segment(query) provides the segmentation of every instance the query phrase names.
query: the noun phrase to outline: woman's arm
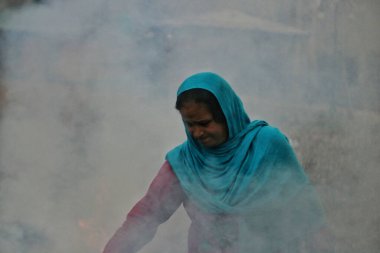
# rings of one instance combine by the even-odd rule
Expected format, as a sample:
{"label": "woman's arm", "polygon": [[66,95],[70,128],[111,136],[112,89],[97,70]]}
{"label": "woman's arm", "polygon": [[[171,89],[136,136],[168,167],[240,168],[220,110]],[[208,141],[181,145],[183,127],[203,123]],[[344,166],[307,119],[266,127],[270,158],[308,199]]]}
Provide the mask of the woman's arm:
{"label": "woman's arm", "polygon": [[183,201],[184,195],[178,180],[173,172],[171,167],[166,160],[159,172],[152,182],[146,194],[132,209],[128,214],[126,220],[109,241],[104,249],[103,253],[135,253],[153,238],[159,225],[169,219],[169,218],[177,209]]}

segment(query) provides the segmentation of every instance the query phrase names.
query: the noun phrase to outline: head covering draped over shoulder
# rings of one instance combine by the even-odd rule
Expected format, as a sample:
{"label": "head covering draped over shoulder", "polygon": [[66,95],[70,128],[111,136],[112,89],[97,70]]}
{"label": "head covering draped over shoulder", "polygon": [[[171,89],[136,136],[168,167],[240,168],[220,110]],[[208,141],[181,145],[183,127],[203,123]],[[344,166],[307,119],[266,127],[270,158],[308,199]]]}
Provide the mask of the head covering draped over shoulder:
{"label": "head covering draped over shoulder", "polygon": [[[240,99],[224,79],[213,73],[206,72],[192,75],[182,83],[178,90],[177,95],[190,89],[199,88],[210,91],[217,99],[226,118],[229,134],[228,140],[219,146],[211,148],[206,148],[198,144],[186,129],[187,141],[168,152],[166,157],[173,169],[189,199],[193,201],[204,211],[209,213],[238,214],[250,214],[246,217],[259,217],[263,214],[272,213],[278,215],[278,211],[290,206],[292,201],[299,201],[303,203],[308,203],[306,207],[300,207],[303,211],[298,211],[298,229],[316,222],[320,217],[320,209],[308,180],[285,136],[277,129],[260,120],[250,121]],[[308,216],[302,218],[301,212]],[[308,193],[299,195],[300,192]],[[256,221],[255,226],[260,226]]]}

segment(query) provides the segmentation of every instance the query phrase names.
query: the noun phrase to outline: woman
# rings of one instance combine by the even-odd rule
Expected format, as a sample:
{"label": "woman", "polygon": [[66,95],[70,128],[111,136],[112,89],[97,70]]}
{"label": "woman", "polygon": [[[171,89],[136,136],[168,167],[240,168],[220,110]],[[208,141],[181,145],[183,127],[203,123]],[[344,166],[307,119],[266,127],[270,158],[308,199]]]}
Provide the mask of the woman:
{"label": "woman", "polygon": [[283,134],[263,121],[256,120],[251,122],[243,107],[242,102],[224,79],[213,73],[198,73],[185,80],[178,89],[176,106],[183,120],[188,140],[167,153],[166,160],[151,184],[147,193],[133,208],[129,213],[126,220],[105,247],[104,253],[129,253],[136,252],[153,238],[159,224],[165,222],[182,203],[191,220],[188,239],[188,253],[223,253],[322,252],[313,245],[315,241],[310,239],[323,228],[323,216],[319,202],[291,147]]}

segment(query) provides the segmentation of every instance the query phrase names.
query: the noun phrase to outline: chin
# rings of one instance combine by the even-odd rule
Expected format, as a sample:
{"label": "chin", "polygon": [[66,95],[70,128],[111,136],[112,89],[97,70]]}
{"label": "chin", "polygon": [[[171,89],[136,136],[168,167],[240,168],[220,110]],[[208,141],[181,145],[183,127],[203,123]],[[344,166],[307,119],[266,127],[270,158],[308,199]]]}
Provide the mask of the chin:
{"label": "chin", "polygon": [[220,145],[222,144],[208,143],[206,144],[200,144],[204,147],[209,148],[215,148],[219,146]]}

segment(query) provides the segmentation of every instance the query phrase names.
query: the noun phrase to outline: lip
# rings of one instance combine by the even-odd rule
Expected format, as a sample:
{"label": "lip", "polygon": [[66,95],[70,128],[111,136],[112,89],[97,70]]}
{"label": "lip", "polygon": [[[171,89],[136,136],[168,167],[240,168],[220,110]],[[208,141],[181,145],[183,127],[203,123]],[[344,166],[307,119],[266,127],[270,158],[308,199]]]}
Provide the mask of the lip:
{"label": "lip", "polygon": [[207,144],[210,140],[210,138],[209,137],[205,137],[207,138],[198,139],[199,142],[204,145],[205,144]]}

